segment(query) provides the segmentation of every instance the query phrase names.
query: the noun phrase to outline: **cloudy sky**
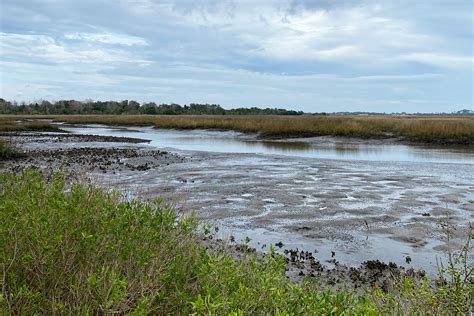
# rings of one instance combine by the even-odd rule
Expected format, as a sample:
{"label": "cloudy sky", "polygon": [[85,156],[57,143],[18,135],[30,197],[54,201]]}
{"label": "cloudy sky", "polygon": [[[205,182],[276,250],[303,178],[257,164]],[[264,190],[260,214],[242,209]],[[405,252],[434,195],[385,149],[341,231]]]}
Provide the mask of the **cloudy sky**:
{"label": "cloudy sky", "polygon": [[473,109],[473,12],[471,0],[267,0],[177,0],[173,1],[139,0],[1,0],[0,59],[1,98],[19,101],[73,99],[115,100],[132,99],[142,102],[218,103],[227,108],[242,106],[283,107],[307,111],[340,111],[431,112]]}

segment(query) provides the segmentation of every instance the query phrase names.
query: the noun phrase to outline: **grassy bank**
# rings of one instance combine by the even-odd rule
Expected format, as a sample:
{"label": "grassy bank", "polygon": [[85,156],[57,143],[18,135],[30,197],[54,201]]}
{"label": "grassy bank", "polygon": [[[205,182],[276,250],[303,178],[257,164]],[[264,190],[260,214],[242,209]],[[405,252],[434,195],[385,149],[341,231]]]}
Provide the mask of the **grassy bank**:
{"label": "grassy bank", "polygon": [[345,116],[341,117],[331,116],[215,116],[161,116],[139,115],[69,115],[67,116],[51,116],[51,118],[72,123],[96,123],[116,125],[152,125],[158,128],[197,129],[195,128],[230,130],[259,133],[264,137],[290,137],[319,136],[326,135],[352,137],[372,138],[401,137],[411,141],[431,143],[443,143],[474,144],[474,117],[385,117],[381,116],[375,117]]}
{"label": "grassy bank", "polygon": [[65,176],[58,175],[47,181],[37,171],[27,170],[20,175],[0,174],[0,271],[1,275],[0,314],[107,314],[111,313],[154,314],[228,314],[232,315],[253,314],[367,314],[372,315],[393,313],[441,314],[467,312],[472,301],[472,285],[447,281],[436,287],[429,287],[427,280],[417,283],[410,279],[402,279],[390,294],[374,288],[361,295],[349,290],[335,292],[321,289],[316,282],[309,280],[300,284],[291,284],[285,276],[285,264],[281,256],[264,256],[247,253],[241,261],[219,253],[210,253],[197,242],[196,226],[192,218],[180,218],[176,212],[159,201],[153,204],[120,200],[118,194],[107,192],[89,185],[77,184],[65,184]]}
{"label": "grassy bank", "polygon": [[47,122],[39,121],[26,121],[18,120],[22,117],[10,116],[0,116],[0,132],[10,132],[33,131],[50,131],[55,132],[62,131],[56,126],[52,125]]}

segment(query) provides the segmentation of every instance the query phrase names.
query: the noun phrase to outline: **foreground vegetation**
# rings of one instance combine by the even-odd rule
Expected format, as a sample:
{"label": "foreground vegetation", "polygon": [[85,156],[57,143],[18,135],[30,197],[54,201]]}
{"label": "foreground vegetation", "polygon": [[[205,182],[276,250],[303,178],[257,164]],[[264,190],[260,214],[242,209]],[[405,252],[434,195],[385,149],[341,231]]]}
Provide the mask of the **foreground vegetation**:
{"label": "foreground vegetation", "polygon": [[285,266],[283,258],[277,255],[258,255],[246,252],[243,259],[237,260],[221,253],[211,253],[197,243],[198,235],[193,217],[180,217],[175,211],[158,200],[153,203],[142,203],[138,201],[122,201],[117,193],[109,192],[84,184],[66,184],[66,177],[58,174],[46,181],[38,171],[26,170],[20,175],[0,174],[0,271],[1,275],[0,314],[95,314],[128,313],[137,315],[148,314],[228,314],[232,315],[255,314],[333,314],[366,314],[370,315],[399,313],[424,314],[452,314],[467,313],[471,306],[473,290],[472,279],[462,279],[456,268],[449,271],[456,278],[443,280],[437,287],[430,286],[427,278],[419,283],[407,278],[394,285],[393,291],[387,293],[375,288],[359,295],[350,290],[337,291],[322,290],[317,283],[309,279],[301,284],[291,284],[285,276]]}

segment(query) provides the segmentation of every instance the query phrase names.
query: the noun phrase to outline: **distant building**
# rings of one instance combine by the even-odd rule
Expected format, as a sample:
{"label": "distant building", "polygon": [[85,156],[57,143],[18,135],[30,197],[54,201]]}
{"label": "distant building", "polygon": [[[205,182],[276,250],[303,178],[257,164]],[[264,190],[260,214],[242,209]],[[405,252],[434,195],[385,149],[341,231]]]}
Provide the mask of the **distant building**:
{"label": "distant building", "polygon": [[463,109],[464,110],[460,110],[456,112],[455,113],[455,114],[464,115],[473,115],[474,113],[474,111],[473,110]]}

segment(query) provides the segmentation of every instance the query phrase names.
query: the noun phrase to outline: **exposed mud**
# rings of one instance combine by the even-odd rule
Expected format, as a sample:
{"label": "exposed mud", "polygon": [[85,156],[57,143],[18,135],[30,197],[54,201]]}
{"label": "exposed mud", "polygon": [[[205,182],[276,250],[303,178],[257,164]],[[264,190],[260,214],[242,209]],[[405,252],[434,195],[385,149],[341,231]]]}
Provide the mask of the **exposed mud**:
{"label": "exposed mud", "polygon": [[[198,219],[224,227],[227,234],[233,234],[242,239],[246,236],[252,237],[251,246],[258,248],[263,245],[282,241],[290,247],[311,251],[317,249],[320,260],[330,260],[331,251],[335,251],[340,262],[357,265],[364,261],[380,259],[409,267],[423,268],[436,274],[436,256],[443,257],[445,253],[438,251],[446,242],[446,237],[439,225],[445,221],[456,225],[458,237],[451,240],[451,247],[460,247],[470,222],[474,222],[474,166],[468,165],[427,164],[403,162],[380,163],[363,161],[351,162],[240,154],[221,154],[193,153],[193,160],[144,175],[131,175],[125,179],[105,179],[146,197],[163,195],[183,209],[194,212]],[[405,256],[413,258],[411,264],[406,264]]]}
{"label": "exposed mud", "polygon": [[107,136],[91,135],[85,135],[71,134],[63,132],[52,133],[44,132],[0,132],[0,137],[8,138],[17,144],[27,144],[31,145],[35,143],[65,143],[63,142],[71,143],[94,142],[130,143],[149,143],[150,141],[145,139],[126,137]]}
{"label": "exposed mud", "polygon": [[27,152],[27,157],[25,157],[20,165],[8,163],[6,168],[15,171],[22,169],[25,167],[31,167],[45,170],[48,169],[52,172],[56,170],[65,170],[71,173],[97,172],[117,174],[123,171],[145,171],[172,163],[182,162],[184,158],[177,156],[166,151],[125,148],[72,148],[68,149],[31,150]]}
{"label": "exposed mud", "polygon": [[0,137],[7,140],[17,148],[25,152],[25,157],[14,160],[0,162],[3,170],[18,172],[26,167],[38,168],[47,174],[53,173],[59,170],[65,171],[72,177],[92,177],[97,178],[97,174],[105,174],[110,173],[117,176],[125,172],[141,172],[184,161],[184,158],[179,155],[171,153],[167,151],[141,147],[133,145],[149,142],[143,139],[123,137],[80,135],[53,133],[16,133],[2,133]]}
{"label": "exposed mud", "polygon": [[[412,268],[406,269],[392,262],[386,263],[376,260],[368,260],[363,262],[357,266],[350,266],[341,263],[334,258],[325,262],[320,261],[317,254],[310,251],[305,251],[297,249],[286,249],[283,251],[278,251],[278,249],[283,247],[283,243],[279,242],[274,246],[277,250],[271,255],[275,258],[282,255],[286,268],[286,276],[293,282],[298,283],[306,279],[318,282],[318,288],[337,289],[354,289],[358,291],[362,291],[369,288],[377,287],[386,292],[390,291],[405,276],[409,277],[415,280],[419,280],[427,274],[424,270],[416,270]],[[229,240],[216,239],[216,235],[212,234],[205,236],[201,239],[206,249],[220,254],[225,253],[229,255],[242,260],[246,260],[248,254],[256,253],[258,249],[248,246],[248,243],[238,243],[232,238]]]}

